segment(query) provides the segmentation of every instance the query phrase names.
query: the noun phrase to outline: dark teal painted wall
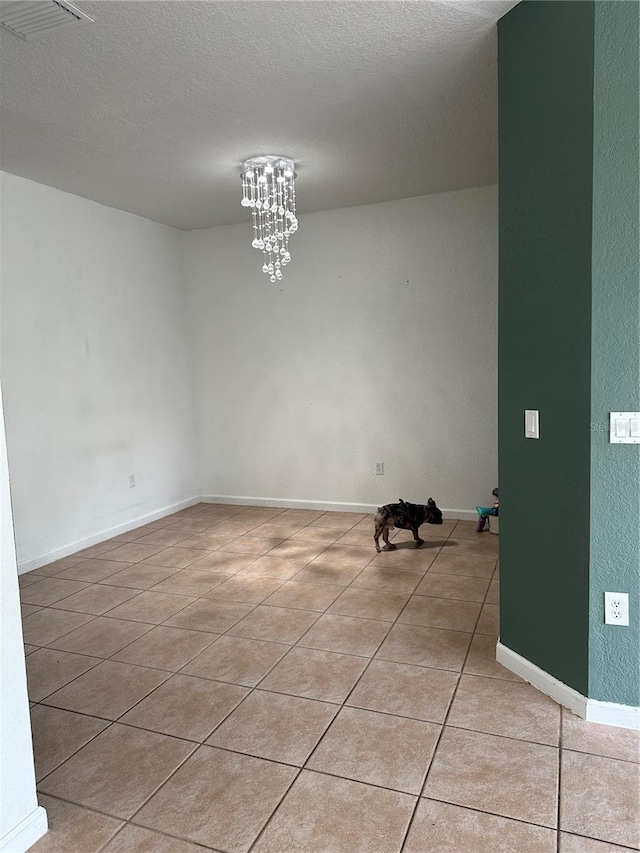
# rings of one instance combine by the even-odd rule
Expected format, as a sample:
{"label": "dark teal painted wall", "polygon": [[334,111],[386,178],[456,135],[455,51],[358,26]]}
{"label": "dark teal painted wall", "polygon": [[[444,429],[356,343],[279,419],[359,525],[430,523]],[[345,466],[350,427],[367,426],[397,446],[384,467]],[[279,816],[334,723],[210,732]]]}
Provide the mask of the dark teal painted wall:
{"label": "dark teal painted wall", "polygon": [[[635,2],[598,2],[595,7],[594,151],[593,213],[592,344],[592,421],[594,426],[607,425],[609,410],[636,411],[640,409],[640,195],[639,145],[640,5]],[[596,427],[591,435],[591,499],[593,524],[591,529],[589,691],[590,698],[640,706],[640,445],[610,445],[607,433]],[[630,627],[612,627],[603,625],[603,594],[605,590],[630,592]]]}
{"label": "dark teal painted wall", "polygon": [[[591,365],[591,250],[592,224],[594,2],[524,2],[499,21],[499,481],[501,493],[501,642],[582,694],[588,693]],[[540,409],[540,440],[524,439],[524,409]]]}
{"label": "dark teal painted wall", "polygon": [[[499,305],[499,452],[501,503],[501,642],[588,697],[633,706],[640,703],[640,446],[609,444],[607,431],[609,410],[640,410],[640,288],[639,55],[640,7],[637,2],[524,0],[499,22],[500,270]],[[603,591],[630,593],[631,626],[604,626]],[[541,440],[523,439],[523,409],[540,408]]]}

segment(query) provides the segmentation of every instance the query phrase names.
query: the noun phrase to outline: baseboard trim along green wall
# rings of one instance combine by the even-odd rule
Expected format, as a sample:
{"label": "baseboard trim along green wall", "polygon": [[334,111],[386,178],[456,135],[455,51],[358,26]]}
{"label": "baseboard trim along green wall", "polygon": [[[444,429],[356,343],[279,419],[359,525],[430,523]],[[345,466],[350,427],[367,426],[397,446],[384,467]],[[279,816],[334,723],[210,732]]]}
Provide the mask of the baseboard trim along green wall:
{"label": "baseboard trim along green wall", "polygon": [[543,670],[525,658],[498,642],[496,648],[496,660],[506,668],[518,675],[541,692],[587,721],[635,730],[640,730],[640,707],[607,702],[588,698]]}

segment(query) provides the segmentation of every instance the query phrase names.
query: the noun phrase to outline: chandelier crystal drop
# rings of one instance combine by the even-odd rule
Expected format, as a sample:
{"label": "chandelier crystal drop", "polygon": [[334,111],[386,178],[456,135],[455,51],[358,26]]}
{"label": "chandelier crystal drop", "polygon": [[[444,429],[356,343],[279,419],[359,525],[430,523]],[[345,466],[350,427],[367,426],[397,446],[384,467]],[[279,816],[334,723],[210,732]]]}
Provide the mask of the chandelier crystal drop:
{"label": "chandelier crystal drop", "polygon": [[241,175],[242,183],[242,206],[250,208],[252,216],[253,235],[252,246],[263,253],[262,270],[273,284],[283,279],[283,267],[290,263],[291,257],[288,246],[290,236],[298,230],[295,206],[295,162],[287,157],[276,155],[266,155],[248,159],[243,163]]}

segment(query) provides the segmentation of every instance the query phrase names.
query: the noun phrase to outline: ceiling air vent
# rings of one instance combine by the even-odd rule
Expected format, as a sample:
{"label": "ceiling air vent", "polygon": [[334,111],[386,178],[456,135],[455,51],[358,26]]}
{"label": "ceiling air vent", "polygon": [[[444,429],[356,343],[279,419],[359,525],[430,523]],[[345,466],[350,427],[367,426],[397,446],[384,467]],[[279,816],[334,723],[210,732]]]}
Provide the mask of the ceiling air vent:
{"label": "ceiling air vent", "polygon": [[16,35],[26,40],[31,40],[45,36],[51,33],[94,20],[70,3],[62,0],[17,0],[17,2],[7,2],[3,0],[0,4],[0,25]]}

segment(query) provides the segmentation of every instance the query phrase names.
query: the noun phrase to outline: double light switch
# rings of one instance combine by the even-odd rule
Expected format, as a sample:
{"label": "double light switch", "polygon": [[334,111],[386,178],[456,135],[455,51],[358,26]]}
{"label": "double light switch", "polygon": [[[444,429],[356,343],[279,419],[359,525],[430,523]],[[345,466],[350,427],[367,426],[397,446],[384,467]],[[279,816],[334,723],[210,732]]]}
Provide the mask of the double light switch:
{"label": "double light switch", "polygon": [[619,443],[640,444],[640,412],[610,412],[610,426],[609,437],[610,443]]}

